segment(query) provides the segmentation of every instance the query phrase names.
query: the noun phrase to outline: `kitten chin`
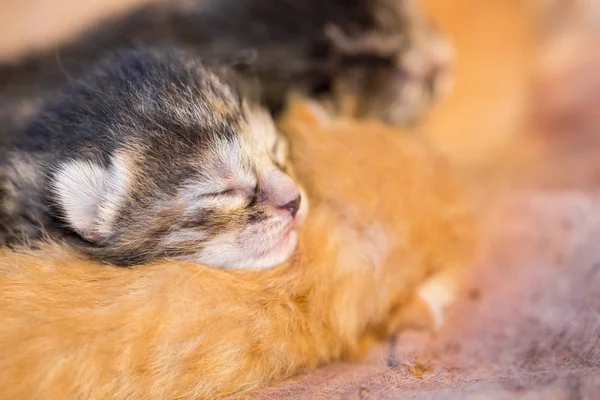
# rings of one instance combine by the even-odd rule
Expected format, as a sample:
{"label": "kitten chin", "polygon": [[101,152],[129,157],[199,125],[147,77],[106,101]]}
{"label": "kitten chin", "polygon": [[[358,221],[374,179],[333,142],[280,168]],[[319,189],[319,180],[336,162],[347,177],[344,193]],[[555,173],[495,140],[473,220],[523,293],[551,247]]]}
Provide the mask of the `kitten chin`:
{"label": "kitten chin", "polygon": [[[80,259],[56,245],[40,252],[0,252],[0,320],[12,322],[0,325],[0,398],[175,398],[214,399],[243,393],[334,360],[351,359],[361,355],[375,339],[383,339],[412,322],[410,308],[432,308],[416,317],[436,322],[460,281],[460,271],[469,264],[473,245],[473,223],[460,187],[449,166],[415,138],[375,124],[323,119],[304,103],[294,105],[282,126],[290,136],[292,156],[298,177],[306,183],[312,211],[300,231],[299,246],[294,256],[281,267],[259,271],[230,271],[174,261],[160,261],[135,269],[99,268],[96,263]],[[364,141],[364,131],[370,132],[371,140]]]}

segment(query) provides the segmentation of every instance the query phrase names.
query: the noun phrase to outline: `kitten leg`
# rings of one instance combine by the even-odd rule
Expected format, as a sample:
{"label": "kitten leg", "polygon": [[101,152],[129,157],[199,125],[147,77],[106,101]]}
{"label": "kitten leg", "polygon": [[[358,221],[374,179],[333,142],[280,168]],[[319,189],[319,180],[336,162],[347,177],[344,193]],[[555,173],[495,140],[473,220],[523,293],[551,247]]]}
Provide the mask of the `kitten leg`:
{"label": "kitten leg", "polygon": [[456,299],[457,285],[454,278],[450,274],[444,273],[440,273],[430,278],[421,285],[417,290],[417,297],[423,302],[430,313],[434,330],[439,330],[442,326],[444,322],[444,318],[447,307],[453,303]]}
{"label": "kitten leg", "polygon": [[443,271],[436,274],[427,279],[417,287],[416,291],[409,303],[404,306],[394,318],[390,325],[390,332],[396,332],[401,329],[410,328],[424,329],[434,332],[439,331],[445,322],[445,310],[456,300],[458,289],[458,276],[453,269],[447,271]]}

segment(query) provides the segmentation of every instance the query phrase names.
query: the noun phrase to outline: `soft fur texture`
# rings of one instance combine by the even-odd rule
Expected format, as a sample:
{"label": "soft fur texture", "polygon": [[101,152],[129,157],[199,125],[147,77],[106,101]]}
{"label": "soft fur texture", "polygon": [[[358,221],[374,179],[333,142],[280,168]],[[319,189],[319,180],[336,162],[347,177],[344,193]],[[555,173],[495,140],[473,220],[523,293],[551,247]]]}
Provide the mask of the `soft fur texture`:
{"label": "soft fur texture", "polygon": [[[301,180],[307,183],[313,211],[302,232],[298,252],[290,263],[267,271],[227,271],[178,262],[163,262],[128,271],[102,266],[75,257],[55,244],[41,252],[3,252],[0,261],[0,360],[0,397],[25,399],[50,398],[213,398],[244,392],[334,359],[357,357],[374,339],[386,337],[411,322],[424,322],[425,314],[414,320],[411,314],[430,295],[416,295],[419,286],[431,295],[431,283],[442,282],[442,289],[452,291],[462,268],[469,264],[474,230],[470,214],[449,166],[418,141],[374,123],[361,124],[345,121],[329,121],[306,103],[295,104],[282,126],[291,138],[293,158]],[[432,305],[441,305],[446,299],[439,296]]]}

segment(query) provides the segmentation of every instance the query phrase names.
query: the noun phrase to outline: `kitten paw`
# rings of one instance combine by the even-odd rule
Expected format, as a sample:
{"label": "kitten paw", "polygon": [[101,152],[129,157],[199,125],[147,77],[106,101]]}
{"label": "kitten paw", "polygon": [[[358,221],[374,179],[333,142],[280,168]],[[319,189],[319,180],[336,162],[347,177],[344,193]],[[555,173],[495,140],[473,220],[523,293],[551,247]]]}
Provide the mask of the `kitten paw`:
{"label": "kitten paw", "polygon": [[417,291],[419,297],[425,304],[431,316],[434,330],[438,330],[443,326],[445,318],[444,318],[446,308],[455,300],[456,286],[452,280],[444,276],[434,276],[419,287]]}

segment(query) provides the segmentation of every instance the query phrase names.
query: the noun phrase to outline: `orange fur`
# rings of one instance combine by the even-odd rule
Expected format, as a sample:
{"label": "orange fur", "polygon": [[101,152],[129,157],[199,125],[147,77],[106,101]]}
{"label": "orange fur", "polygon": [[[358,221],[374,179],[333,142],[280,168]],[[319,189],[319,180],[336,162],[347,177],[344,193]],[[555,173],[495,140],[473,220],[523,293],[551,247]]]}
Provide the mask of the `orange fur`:
{"label": "orange fur", "polygon": [[125,398],[155,399],[212,398],[242,393],[323,363],[358,356],[372,340],[384,337],[409,323],[404,318],[420,284],[439,273],[453,277],[469,262],[472,248],[472,221],[459,187],[448,165],[411,135],[402,135],[374,122],[323,121],[307,103],[295,103],[281,127],[289,134],[298,177],[307,184],[312,210],[303,230],[297,254],[288,264],[267,271],[228,271],[180,262],[165,261],[130,269],[120,269],[83,260],[55,244],[39,252],[0,252],[0,398],[13,399]]}
{"label": "orange fur", "polygon": [[424,9],[454,46],[456,57],[453,70],[454,88],[448,97],[435,106],[422,127],[424,133],[437,148],[456,162],[469,167],[495,164],[507,151],[514,153],[514,142],[520,152],[524,150],[521,134],[526,131],[529,114],[530,87],[537,43],[539,0],[419,0]]}

